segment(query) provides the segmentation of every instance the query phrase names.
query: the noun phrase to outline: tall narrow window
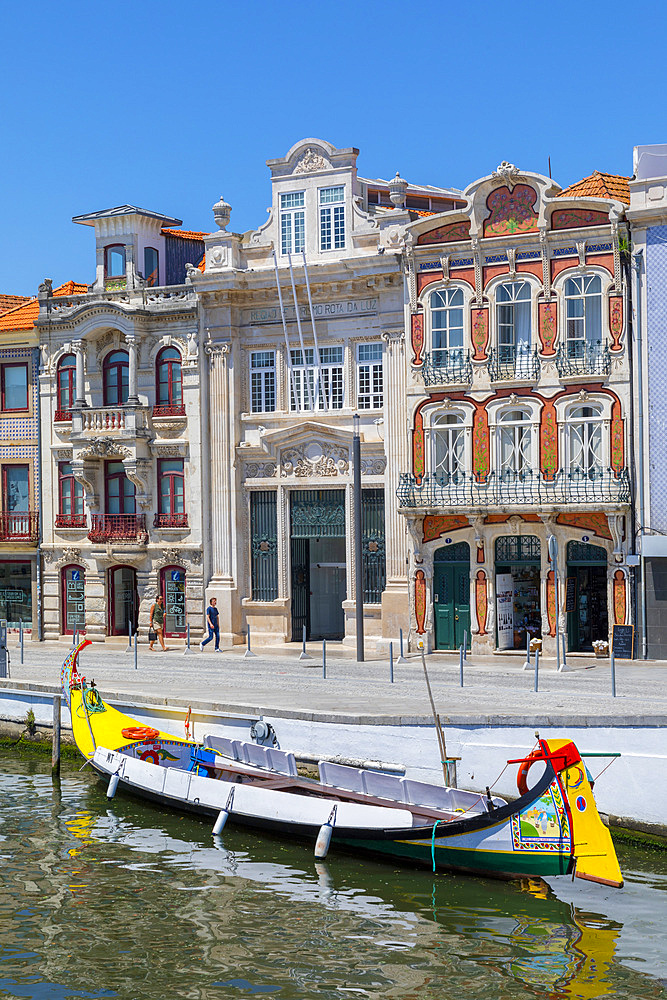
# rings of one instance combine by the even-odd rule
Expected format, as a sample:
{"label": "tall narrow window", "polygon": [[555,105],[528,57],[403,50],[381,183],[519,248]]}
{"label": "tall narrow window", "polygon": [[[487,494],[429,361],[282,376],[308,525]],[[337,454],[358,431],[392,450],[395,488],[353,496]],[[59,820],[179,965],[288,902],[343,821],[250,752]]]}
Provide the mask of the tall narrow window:
{"label": "tall narrow window", "polygon": [[250,374],[251,412],[273,412],[276,408],[276,386],[275,351],[257,351],[250,354]]}
{"label": "tall narrow window", "polygon": [[86,517],[84,511],[84,493],[82,484],[74,478],[71,462],[61,462],[58,467],[59,479],[59,510],[56,520],[56,527],[64,527],[68,528],[85,527],[86,523]]}
{"label": "tall narrow window", "polygon": [[1,383],[2,411],[27,411],[29,407],[28,382],[28,366],[24,363],[12,363],[1,365]]}
{"label": "tall narrow window", "polygon": [[58,364],[57,375],[57,408],[54,420],[71,420],[71,409],[75,402],[76,380],[76,359],[74,354],[67,354],[62,356]]}
{"label": "tall narrow window", "polygon": [[124,277],[126,272],[126,254],[124,245],[113,245],[105,247],[105,277]]}
{"label": "tall narrow window", "polygon": [[159,258],[158,251],[151,247],[144,247],[144,275],[147,285],[151,286],[155,286],[159,284],[159,268],[158,264]]}
{"label": "tall narrow window", "polygon": [[432,352],[433,365],[444,366],[452,362],[460,362],[463,356],[464,316],[464,302],[463,291],[459,288],[451,288],[433,292],[430,297]]}
{"label": "tall narrow window", "polygon": [[14,513],[27,513],[29,509],[29,465],[3,465],[2,470],[3,508],[5,512]]}
{"label": "tall narrow window", "polygon": [[334,249],[343,249],[345,245],[345,215],[344,196],[345,190],[344,185],[320,189],[319,193],[320,215],[320,247],[322,251]]}
{"label": "tall narrow window", "polygon": [[105,481],[106,513],[110,515],[119,514],[136,514],[135,488],[134,484],[127,476],[122,462],[106,462],[105,469]]}
{"label": "tall narrow window", "polygon": [[568,358],[584,358],[588,350],[601,346],[602,332],[602,293],[601,280],[598,275],[572,277],[566,281],[565,288],[566,310],[566,351]]}
{"label": "tall narrow window", "polygon": [[361,344],[357,346],[357,405],[359,409],[377,409],[383,407],[383,357],[382,346],[380,342]]}
{"label": "tall narrow window", "polygon": [[104,360],[103,369],[104,406],[123,405],[128,400],[129,388],[129,357],[126,351],[119,350],[109,353]]}
{"label": "tall narrow window", "polygon": [[444,480],[463,472],[465,468],[464,453],[465,447],[463,416],[458,413],[446,413],[435,417],[433,423],[433,470],[437,478]]}
{"label": "tall narrow window", "polygon": [[165,459],[159,461],[158,468],[159,490],[159,510],[155,525],[157,527],[187,527],[187,516],[184,505],[184,459]]}
{"label": "tall narrow window", "polygon": [[275,601],[278,596],[277,529],[277,495],[275,491],[254,491],[250,493],[251,549],[251,571],[252,599],[256,601]]}
{"label": "tall narrow window", "polygon": [[285,255],[289,253],[301,253],[305,248],[305,192],[292,192],[280,195],[281,254]]}
{"label": "tall narrow window", "polygon": [[570,472],[581,471],[588,473],[601,471],[603,466],[602,443],[602,414],[600,406],[578,406],[569,411],[567,419],[569,458]]}
{"label": "tall narrow window", "polygon": [[363,602],[379,604],[386,584],[385,506],[384,490],[380,488],[362,490],[362,554],[363,576]]}
{"label": "tall narrow window", "polygon": [[532,452],[532,430],[529,410],[515,409],[503,413],[501,417],[498,430],[499,436],[499,445],[498,464],[501,475],[525,474],[531,470]]}
{"label": "tall narrow window", "polygon": [[156,406],[153,414],[157,416],[162,415],[179,414],[184,412],[182,393],[182,361],[180,352],[175,347],[165,347],[158,354],[156,364]]}
{"label": "tall narrow window", "polygon": [[515,282],[499,285],[497,295],[498,354],[500,362],[511,362],[522,356],[529,355],[531,344],[531,296],[530,285],[526,282]]}
{"label": "tall narrow window", "polygon": [[343,347],[326,347],[319,349],[320,364],[318,369],[313,348],[306,348],[305,355],[300,349],[291,351],[292,379],[290,406],[291,410],[326,409],[339,409],[343,407],[344,394],[343,371]]}

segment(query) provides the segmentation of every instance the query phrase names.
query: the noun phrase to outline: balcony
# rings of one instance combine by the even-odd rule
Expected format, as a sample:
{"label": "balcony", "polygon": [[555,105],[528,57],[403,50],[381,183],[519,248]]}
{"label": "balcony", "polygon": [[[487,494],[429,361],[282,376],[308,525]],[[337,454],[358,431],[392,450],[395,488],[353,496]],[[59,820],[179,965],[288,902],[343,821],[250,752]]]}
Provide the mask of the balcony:
{"label": "balcony", "polygon": [[607,344],[603,342],[591,343],[584,341],[568,341],[559,348],[556,358],[556,365],[560,378],[579,377],[588,375],[597,376],[605,376],[610,374],[611,368],[611,355]]}
{"label": "balcony", "polygon": [[70,409],[63,410],[56,410],[54,416],[54,422],[58,423],[71,422],[72,418]]}
{"label": "balcony", "polygon": [[472,366],[469,352],[462,349],[448,350],[436,349],[424,355],[424,363],[418,370],[422,376],[425,385],[470,385],[472,381]]}
{"label": "balcony", "polygon": [[537,381],[540,376],[540,362],[536,348],[531,350],[529,346],[519,343],[516,348],[511,346],[502,346],[490,351],[488,370],[492,382],[511,381]]}
{"label": "balcony", "polygon": [[188,529],[188,513],[182,513],[170,514],[164,513],[155,513],[153,524],[154,528],[173,528]]}
{"label": "balcony", "polygon": [[71,410],[72,430],[71,435],[74,440],[78,437],[92,437],[100,435],[129,438],[136,437],[146,424],[145,407],[118,405],[106,407],[85,407]]}
{"label": "balcony", "polygon": [[143,544],[148,540],[146,525],[145,514],[100,514],[92,513],[91,518],[91,527],[88,533],[88,537],[92,542],[122,541]]}
{"label": "balcony", "polygon": [[65,529],[79,529],[87,527],[87,518],[85,513],[81,514],[57,514],[55,520],[55,527]]}
{"label": "balcony", "polygon": [[498,508],[546,508],[568,506],[578,506],[584,509],[603,504],[626,505],[630,503],[630,488],[627,471],[623,469],[617,474],[611,469],[597,469],[586,470],[577,468],[569,470],[560,470],[548,479],[538,470],[515,472],[490,473],[481,481],[467,473],[457,473],[447,476],[426,475],[420,485],[411,474],[401,474],[397,494],[400,509],[423,509],[440,511],[461,508],[480,510]]}
{"label": "balcony", "polygon": [[39,512],[1,512],[0,517],[0,541],[27,541],[34,542],[38,541],[39,525]]}
{"label": "balcony", "polygon": [[186,413],[184,404],[155,404],[153,407],[152,414],[153,418],[170,417],[185,417]]}

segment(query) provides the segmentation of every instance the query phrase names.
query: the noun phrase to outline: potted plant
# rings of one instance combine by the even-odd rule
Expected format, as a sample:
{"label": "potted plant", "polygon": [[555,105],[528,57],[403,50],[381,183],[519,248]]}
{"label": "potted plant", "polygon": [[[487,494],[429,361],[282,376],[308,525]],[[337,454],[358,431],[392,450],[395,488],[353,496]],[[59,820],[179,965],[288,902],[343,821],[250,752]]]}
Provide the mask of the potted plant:
{"label": "potted plant", "polygon": [[607,640],[599,639],[592,642],[594,653],[596,658],[607,658],[609,655],[609,643]]}

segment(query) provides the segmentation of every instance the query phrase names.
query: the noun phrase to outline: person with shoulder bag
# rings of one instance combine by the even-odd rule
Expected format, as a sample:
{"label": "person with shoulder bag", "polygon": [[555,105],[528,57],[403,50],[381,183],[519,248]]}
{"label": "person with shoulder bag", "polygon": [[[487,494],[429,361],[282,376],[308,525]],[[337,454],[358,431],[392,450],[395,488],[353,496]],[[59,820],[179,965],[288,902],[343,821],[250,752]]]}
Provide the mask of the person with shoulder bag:
{"label": "person with shoulder bag", "polygon": [[158,640],[163,651],[170,649],[164,644],[164,617],[165,613],[163,596],[160,594],[150,609],[149,634],[148,632],[149,646],[149,650],[153,651],[155,641]]}

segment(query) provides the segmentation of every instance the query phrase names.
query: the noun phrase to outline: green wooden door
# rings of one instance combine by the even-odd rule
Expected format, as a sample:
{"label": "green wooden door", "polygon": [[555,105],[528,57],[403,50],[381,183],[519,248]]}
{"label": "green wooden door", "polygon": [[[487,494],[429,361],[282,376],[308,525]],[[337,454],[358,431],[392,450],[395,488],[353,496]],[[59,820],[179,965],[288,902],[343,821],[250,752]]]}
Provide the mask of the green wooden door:
{"label": "green wooden door", "polygon": [[456,649],[464,643],[464,637],[467,632],[467,645],[470,649],[470,599],[469,566],[443,563],[435,563],[433,588],[434,602],[435,649]]}

